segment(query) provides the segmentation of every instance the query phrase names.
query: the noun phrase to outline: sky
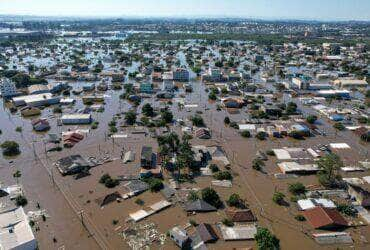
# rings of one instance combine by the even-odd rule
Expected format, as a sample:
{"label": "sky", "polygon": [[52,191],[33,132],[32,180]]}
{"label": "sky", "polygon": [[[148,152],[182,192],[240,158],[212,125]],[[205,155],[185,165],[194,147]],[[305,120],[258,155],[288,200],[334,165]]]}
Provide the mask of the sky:
{"label": "sky", "polygon": [[321,20],[365,20],[370,21],[370,0],[0,0],[0,14],[21,15],[54,16],[106,17],[112,16],[113,17],[237,17],[271,19],[298,19]]}

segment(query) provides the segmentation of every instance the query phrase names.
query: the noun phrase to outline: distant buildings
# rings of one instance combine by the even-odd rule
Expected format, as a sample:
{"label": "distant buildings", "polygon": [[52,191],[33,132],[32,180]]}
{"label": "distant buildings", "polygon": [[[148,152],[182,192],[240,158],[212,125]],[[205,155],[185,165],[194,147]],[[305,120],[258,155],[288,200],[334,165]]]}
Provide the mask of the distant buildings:
{"label": "distant buildings", "polygon": [[364,88],[368,86],[368,84],[366,80],[352,79],[348,79],[344,78],[346,79],[338,79],[334,81],[333,80],[334,85],[338,86],[340,88]]}
{"label": "distant buildings", "polygon": [[168,90],[172,90],[174,87],[174,82],[173,73],[171,72],[165,72],[164,74],[163,72],[162,79],[163,77],[162,88],[161,88],[163,91]]}
{"label": "distant buildings", "polygon": [[91,114],[66,114],[61,117],[61,122],[65,125],[83,124],[89,124],[93,121],[92,120]]}
{"label": "distant buildings", "polygon": [[188,82],[189,80],[190,75],[188,70],[187,70],[183,68],[179,68],[174,71],[173,72],[173,80],[175,81],[184,82]]}
{"label": "distant buildings", "polygon": [[60,97],[56,96],[54,96],[50,93],[45,93],[43,94],[30,95],[24,96],[14,97],[13,96],[12,101],[15,106],[22,106],[26,105],[28,106],[35,107],[49,105],[58,104],[60,100]]}

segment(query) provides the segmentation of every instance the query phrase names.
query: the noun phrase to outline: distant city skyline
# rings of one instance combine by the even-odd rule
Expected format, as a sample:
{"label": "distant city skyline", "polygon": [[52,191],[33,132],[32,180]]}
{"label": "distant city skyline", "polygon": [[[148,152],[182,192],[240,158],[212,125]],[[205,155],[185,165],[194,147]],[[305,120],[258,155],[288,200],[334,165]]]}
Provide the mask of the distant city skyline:
{"label": "distant city skyline", "polygon": [[249,18],[272,19],[293,19],[316,20],[363,20],[370,21],[370,0],[263,0],[183,0],[185,1],[165,0],[70,0],[0,0],[0,15],[19,15],[89,17],[234,17]]}

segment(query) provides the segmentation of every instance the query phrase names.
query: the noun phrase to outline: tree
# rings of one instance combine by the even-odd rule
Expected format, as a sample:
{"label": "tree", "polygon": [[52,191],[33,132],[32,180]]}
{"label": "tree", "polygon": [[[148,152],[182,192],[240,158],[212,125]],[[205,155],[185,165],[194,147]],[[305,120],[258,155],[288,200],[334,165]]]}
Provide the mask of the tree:
{"label": "tree", "polygon": [[161,117],[162,121],[164,121],[166,123],[172,123],[173,119],[173,115],[172,112],[166,109],[161,112]]}
{"label": "tree", "polygon": [[232,176],[230,172],[228,171],[218,171],[220,172],[216,172],[214,175],[214,178],[218,180],[232,180]]}
{"label": "tree", "polygon": [[289,188],[288,186],[289,192],[290,192],[295,195],[300,195],[305,193],[306,192],[306,188],[305,187],[302,183],[298,182],[294,183],[289,184]]}
{"label": "tree", "polygon": [[227,124],[231,124],[229,123],[231,122],[229,117],[225,117],[224,120],[224,124],[229,125]]}
{"label": "tree", "polygon": [[309,115],[306,119],[307,122],[311,124],[314,124],[316,122],[317,118],[317,116],[313,115]]}
{"label": "tree", "polygon": [[21,206],[23,207],[27,205],[28,203],[27,199],[22,195],[18,195],[15,199],[15,202],[17,206]]}
{"label": "tree", "polygon": [[288,115],[295,114],[297,110],[297,104],[293,102],[290,102],[287,104],[286,111]]}
{"label": "tree", "polygon": [[156,178],[151,178],[149,181],[149,187],[152,192],[156,192],[160,191],[163,187],[163,184],[161,180]]}
{"label": "tree", "polygon": [[334,124],[333,127],[337,130],[341,131],[345,129],[345,126],[340,122],[338,122]]}
{"label": "tree", "polygon": [[230,206],[239,208],[243,208],[244,206],[244,202],[238,194],[234,193],[235,194],[230,195],[229,199],[227,200],[227,204]]}
{"label": "tree", "polygon": [[128,125],[133,125],[136,121],[136,113],[132,110],[128,111],[125,115],[125,120]]}
{"label": "tree", "polygon": [[210,94],[208,96],[209,99],[214,101],[215,99],[216,101],[217,97],[216,93],[212,92],[210,92]]}
{"label": "tree", "polygon": [[195,191],[190,191],[188,196],[188,200],[191,201],[195,201],[199,199],[199,196],[197,192]]}
{"label": "tree", "polygon": [[191,120],[193,124],[193,126],[201,127],[205,126],[205,124],[203,118],[199,115],[198,114],[194,115],[192,118],[191,116]]}
{"label": "tree", "polygon": [[99,183],[103,184],[108,188],[113,188],[117,186],[118,184],[119,186],[119,180],[117,179],[113,179],[109,174],[106,174],[102,175],[99,181]]}
{"label": "tree", "polygon": [[19,145],[17,142],[13,141],[5,141],[0,145],[3,151],[3,155],[8,156],[15,156],[19,154],[20,154]]}
{"label": "tree", "polygon": [[204,189],[201,192],[201,196],[203,200],[217,208],[220,208],[222,205],[222,203],[219,196],[215,190],[209,187]]}
{"label": "tree", "polygon": [[259,158],[255,158],[252,162],[252,168],[258,171],[261,171],[263,166],[265,165],[263,161],[261,161],[263,160]]}
{"label": "tree", "polygon": [[273,198],[272,198],[275,203],[279,205],[282,205],[284,201],[285,195],[283,193],[279,192],[275,192],[273,195]]}
{"label": "tree", "polygon": [[255,241],[256,239],[258,249],[261,250],[279,250],[280,248],[280,240],[274,235],[266,228],[257,227],[257,232],[255,236]]}
{"label": "tree", "polygon": [[340,185],[341,177],[338,172],[344,165],[339,156],[335,154],[331,153],[324,156],[320,158],[317,164],[320,170],[317,175],[318,175],[319,182],[323,185],[323,186],[332,188],[336,187]]}
{"label": "tree", "polygon": [[245,138],[250,138],[251,137],[251,133],[247,130],[245,130],[241,132],[241,136]]}
{"label": "tree", "polygon": [[265,140],[267,135],[265,132],[261,131],[256,134],[256,138],[260,140]]}
{"label": "tree", "polygon": [[147,102],[144,106],[143,104],[142,111],[142,112],[145,116],[152,117],[154,116],[154,110],[152,106],[148,103]]}

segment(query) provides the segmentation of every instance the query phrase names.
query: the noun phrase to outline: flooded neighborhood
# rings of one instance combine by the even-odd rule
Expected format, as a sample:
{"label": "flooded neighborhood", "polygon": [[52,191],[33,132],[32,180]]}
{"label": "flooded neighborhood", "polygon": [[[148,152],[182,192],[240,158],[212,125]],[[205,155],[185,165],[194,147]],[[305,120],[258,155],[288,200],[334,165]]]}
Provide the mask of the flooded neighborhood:
{"label": "flooded neighborhood", "polygon": [[370,65],[369,22],[315,22],[230,20],[197,19],[193,21],[186,19],[20,19],[0,16],[0,249],[262,249],[370,249],[370,231],[370,145]]}

